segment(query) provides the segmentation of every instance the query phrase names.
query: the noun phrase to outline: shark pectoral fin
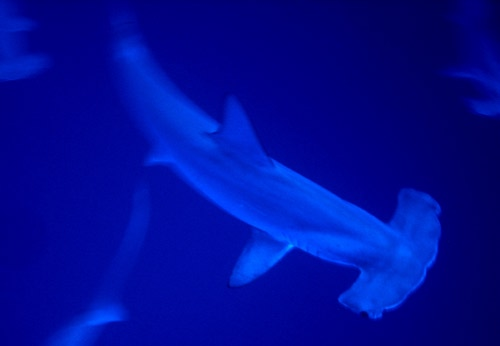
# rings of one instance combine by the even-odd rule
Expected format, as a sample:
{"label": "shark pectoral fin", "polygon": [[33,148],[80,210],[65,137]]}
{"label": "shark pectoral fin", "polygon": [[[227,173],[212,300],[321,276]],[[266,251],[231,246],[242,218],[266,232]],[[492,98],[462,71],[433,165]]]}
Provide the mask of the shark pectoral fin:
{"label": "shark pectoral fin", "polygon": [[250,240],[247,244],[239,258],[233,270],[229,283],[229,287],[238,287],[246,284],[252,281],[266,272],[273,266],[286,254],[294,247],[290,244],[281,242],[276,240],[263,231],[253,229],[252,236]]}
{"label": "shark pectoral fin", "polygon": [[211,135],[221,144],[223,148],[232,152],[236,152],[255,163],[262,165],[272,165],[272,161],[265,152],[262,147],[244,110],[238,100],[233,96],[229,96],[226,101],[225,108],[225,118],[219,129]]}

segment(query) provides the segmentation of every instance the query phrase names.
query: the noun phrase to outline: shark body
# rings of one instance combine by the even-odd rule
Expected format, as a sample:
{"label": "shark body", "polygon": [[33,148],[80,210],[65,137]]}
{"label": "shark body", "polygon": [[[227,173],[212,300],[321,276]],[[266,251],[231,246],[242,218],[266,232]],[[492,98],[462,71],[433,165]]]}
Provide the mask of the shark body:
{"label": "shark body", "polygon": [[107,324],[122,321],[128,318],[128,314],[121,300],[122,291],[126,280],[136,261],[146,234],[149,221],[149,191],[145,184],[140,183],[136,189],[133,201],[133,206],[129,221],[119,248],[109,268],[106,272],[100,289],[90,305],[83,314],[79,315],[53,334],[45,344],[47,346],[89,346],[95,344]]}
{"label": "shark body", "polygon": [[50,60],[45,54],[35,54],[27,52],[25,38],[26,32],[33,30],[36,26],[35,22],[18,14],[16,8],[15,3],[9,0],[0,0],[0,82],[17,80],[28,78],[37,74],[47,68],[50,64]]}
{"label": "shark body", "polygon": [[393,220],[388,225],[362,209],[346,201],[269,157],[262,148],[240,103],[233,97],[228,98],[225,109],[225,120],[221,125],[210,117],[179,90],[157,65],[137,32],[118,35],[115,48],[115,60],[119,82],[131,113],[150,141],[153,150],[146,164],[163,164],[173,168],[183,180],[224,210],[252,227],[252,236],[237,262],[230,279],[229,286],[239,286],[247,284],[267,271],[292,249],[299,249],[324,260],[360,268],[360,275],[351,288],[340,296],[339,301],[355,312],[374,318],[380,318],[384,310],[396,307],[424,280],[427,268],[432,264],[436,256],[440,229],[438,218],[440,207],[428,194],[404,188],[399,195],[399,204]]}
{"label": "shark body", "polygon": [[492,21],[491,15],[495,12],[493,2],[477,0],[458,0],[455,12],[451,17],[455,25],[460,38],[461,62],[460,66],[448,69],[444,72],[449,76],[469,82],[475,89],[475,96],[465,98],[465,102],[473,113],[484,116],[500,118],[500,47],[497,39],[488,28]]}

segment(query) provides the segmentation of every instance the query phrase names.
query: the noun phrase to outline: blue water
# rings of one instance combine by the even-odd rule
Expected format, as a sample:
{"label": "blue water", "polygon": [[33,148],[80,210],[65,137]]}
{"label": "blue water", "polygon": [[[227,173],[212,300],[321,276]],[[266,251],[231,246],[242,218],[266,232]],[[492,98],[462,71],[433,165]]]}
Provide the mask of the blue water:
{"label": "blue water", "polygon": [[0,83],[2,166],[0,252],[0,345],[42,345],[57,331],[89,307],[122,240],[132,209],[132,200],[138,180],[145,179],[150,186],[151,220],[141,252],[124,286],[122,301],[128,313],[128,320],[106,325],[95,345],[494,345],[500,343],[499,318],[500,135],[500,119],[474,115],[462,101],[469,88],[439,72],[460,60],[457,33],[448,19],[453,1],[308,1],[231,4],[222,0],[213,3],[140,1],[132,5],[145,40],[159,63],[186,94],[212,116],[221,120],[225,96],[235,94],[244,106],[266,151],[274,158],[385,221],[391,219],[400,187],[411,187],[430,193],[442,206],[442,233],[437,260],[422,286],[398,308],[376,321],[365,319],[340,306],[336,298],[356,280],[356,270],[326,263],[296,250],[265,275],[244,288],[228,289],[227,283],[233,266],[250,233],[247,226],[206,201],[165,167],[142,167],[149,145],[131,119],[118,92],[112,66],[108,5],[83,1],[70,5],[62,1],[26,1],[19,5],[21,13],[39,24],[27,34],[29,51],[46,54],[52,60],[49,67],[33,77]]}

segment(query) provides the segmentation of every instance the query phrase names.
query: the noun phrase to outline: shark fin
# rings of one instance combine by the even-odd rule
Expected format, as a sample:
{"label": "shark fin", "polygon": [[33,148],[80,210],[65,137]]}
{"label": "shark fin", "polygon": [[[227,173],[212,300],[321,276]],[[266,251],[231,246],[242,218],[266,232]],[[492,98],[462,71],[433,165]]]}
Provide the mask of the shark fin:
{"label": "shark fin", "polygon": [[233,96],[229,96],[226,101],[225,108],[225,118],[223,123],[213,135],[226,150],[236,151],[241,154],[245,155],[246,158],[262,165],[272,165],[272,162],[261,146],[252,126],[244,110],[238,100]]}
{"label": "shark fin", "polygon": [[229,287],[237,287],[242,286],[252,281],[266,272],[280,260],[285,255],[294,247],[290,244],[281,242],[276,240],[263,231],[253,229],[252,236],[250,240],[247,244],[239,258],[233,270],[229,283]]}

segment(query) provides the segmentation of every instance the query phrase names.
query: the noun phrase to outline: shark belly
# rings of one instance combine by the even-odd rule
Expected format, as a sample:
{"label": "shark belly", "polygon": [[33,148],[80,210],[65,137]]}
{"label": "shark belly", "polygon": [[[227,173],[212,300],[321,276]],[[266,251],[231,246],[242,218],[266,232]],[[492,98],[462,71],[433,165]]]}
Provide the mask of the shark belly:
{"label": "shark belly", "polygon": [[364,261],[372,263],[381,258],[380,254],[388,251],[399,236],[384,223],[362,209],[342,199],[313,182],[276,161],[272,160],[272,165],[259,166],[219,149],[209,136],[203,136],[199,139],[197,148],[193,146],[183,146],[173,163],[174,169],[188,184],[225,211],[255,228],[265,232],[280,242],[288,243],[299,249],[326,260],[350,265],[363,266]]}

